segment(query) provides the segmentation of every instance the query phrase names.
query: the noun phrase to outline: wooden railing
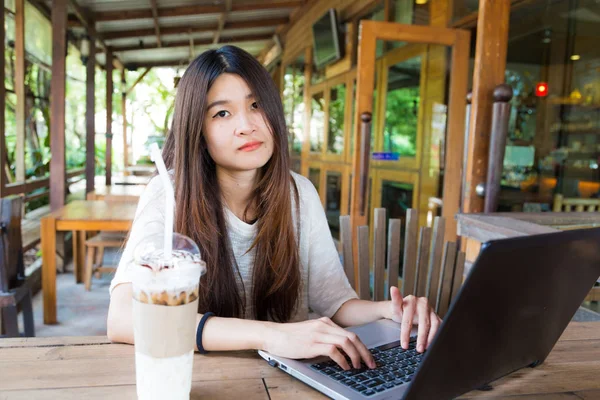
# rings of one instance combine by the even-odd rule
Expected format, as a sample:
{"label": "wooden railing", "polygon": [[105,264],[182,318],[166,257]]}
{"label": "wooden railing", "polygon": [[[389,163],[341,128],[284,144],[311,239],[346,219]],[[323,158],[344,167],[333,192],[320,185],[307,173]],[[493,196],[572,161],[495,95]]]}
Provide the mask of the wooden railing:
{"label": "wooden railing", "polygon": [[[50,177],[44,177],[46,178],[31,179],[25,182],[13,183],[6,185],[3,192],[3,196],[12,195],[17,195],[21,194],[25,195],[25,202],[30,201],[44,197],[49,195]],[[78,168],[67,171],[66,177],[67,181],[67,186],[75,183],[85,178],[85,168]],[[33,194],[29,193],[42,188],[47,189],[42,192]]]}

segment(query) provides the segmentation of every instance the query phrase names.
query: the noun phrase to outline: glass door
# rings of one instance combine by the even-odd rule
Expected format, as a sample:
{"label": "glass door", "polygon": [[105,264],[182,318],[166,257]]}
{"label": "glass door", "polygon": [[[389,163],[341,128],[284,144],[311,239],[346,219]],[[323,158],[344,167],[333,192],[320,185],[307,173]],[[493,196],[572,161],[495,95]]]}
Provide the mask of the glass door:
{"label": "glass door", "polygon": [[[375,207],[385,207],[391,217],[401,217],[406,207],[418,209],[420,225],[427,224],[429,207],[432,199],[442,200],[442,214],[447,218],[446,241],[456,238],[455,216],[459,207],[464,128],[465,102],[467,87],[469,46],[470,34],[461,30],[398,24],[390,22],[361,21],[356,82],[356,104],[353,117],[354,143],[350,212],[355,239],[357,226],[368,224],[371,204]],[[376,64],[376,46],[382,45],[391,49]],[[378,93],[374,100],[373,93]]]}

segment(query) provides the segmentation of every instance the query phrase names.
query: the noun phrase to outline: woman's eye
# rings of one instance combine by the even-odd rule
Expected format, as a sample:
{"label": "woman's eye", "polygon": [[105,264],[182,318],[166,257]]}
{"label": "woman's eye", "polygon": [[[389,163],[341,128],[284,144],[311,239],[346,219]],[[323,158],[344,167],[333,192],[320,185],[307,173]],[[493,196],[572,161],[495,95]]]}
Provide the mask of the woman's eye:
{"label": "woman's eye", "polygon": [[226,117],[229,113],[229,112],[225,110],[222,110],[218,112],[212,117],[214,118],[218,117],[222,118]]}
{"label": "woman's eye", "polygon": [[253,102],[251,106],[253,109],[258,109],[259,107],[257,103],[258,102]]}

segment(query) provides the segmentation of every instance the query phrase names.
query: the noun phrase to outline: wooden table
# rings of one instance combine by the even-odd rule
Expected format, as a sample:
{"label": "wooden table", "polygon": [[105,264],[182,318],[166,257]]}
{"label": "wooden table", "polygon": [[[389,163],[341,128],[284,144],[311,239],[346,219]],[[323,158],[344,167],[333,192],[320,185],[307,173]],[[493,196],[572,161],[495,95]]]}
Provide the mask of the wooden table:
{"label": "wooden table", "polygon": [[[551,233],[561,230],[592,228],[600,227],[600,212],[548,212],[532,213],[499,212],[482,214],[457,214],[457,234],[462,237],[462,241],[466,254],[465,277],[480,253],[482,243],[492,240],[531,235]],[[593,287],[584,301],[600,301],[600,287]]]}
{"label": "wooden table", "polygon": [[99,186],[95,188],[95,190],[87,194],[87,200],[102,200],[120,202],[138,202],[139,198],[145,189],[145,185],[111,185],[107,186]]}
{"label": "wooden table", "polygon": [[[59,338],[28,338],[0,340],[0,400],[41,399],[104,399],[135,399],[134,347],[129,345],[112,344],[104,337],[63,337]],[[493,383],[494,390],[484,392],[474,391],[460,398],[487,398],[521,400],[526,399],[600,399],[600,322],[574,322],[569,326],[544,364],[534,369],[525,368]],[[194,363],[192,399],[312,399],[325,399],[321,394],[277,369],[271,367],[254,352],[220,352],[203,356],[196,353]]]}
{"label": "wooden table", "polygon": [[57,323],[56,300],[56,232],[61,231],[73,231],[74,267],[77,282],[82,282],[85,251],[86,231],[129,231],[134,218],[137,204],[128,202],[116,203],[111,203],[103,201],[73,201],[57,211],[41,219],[42,275],[42,285],[44,304],[44,323],[49,324]]}

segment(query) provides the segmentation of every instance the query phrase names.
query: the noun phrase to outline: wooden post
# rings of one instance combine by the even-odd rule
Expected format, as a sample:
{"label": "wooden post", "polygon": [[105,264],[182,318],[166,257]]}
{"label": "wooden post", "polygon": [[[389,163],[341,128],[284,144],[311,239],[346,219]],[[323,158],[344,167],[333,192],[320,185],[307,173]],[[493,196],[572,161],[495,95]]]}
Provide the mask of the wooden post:
{"label": "wooden post", "polygon": [[95,183],[95,72],[96,54],[95,37],[91,37],[89,57],[86,63],[86,193],[94,192]]}
{"label": "wooden post", "polygon": [[52,70],[50,106],[51,116],[50,142],[52,157],[50,163],[50,198],[51,210],[54,211],[62,207],[65,203],[66,183],[65,138],[65,105],[66,77],[65,73],[66,55],[67,0],[55,0],[52,5]]}
{"label": "wooden post", "polygon": [[107,84],[106,91],[106,108],[107,112],[106,119],[106,156],[105,154],[106,162],[106,180],[105,182],[107,186],[111,185],[112,177],[112,105],[113,83],[113,62],[112,49],[109,45],[106,50],[106,80]]}
{"label": "wooden post", "polygon": [[496,86],[504,82],[507,50],[508,31],[510,10],[510,0],[481,0],[479,4],[478,24],[474,70],[473,90],[468,149],[467,173],[464,197],[464,213],[483,212],[484,198],[477,195],[475,190],[477,185],[485,182],[487,176],[489,143],[490,139],[493,97],[493,92]]}
{"label": "wooden post", "polygon": [[26,178],[25,173],[26,133],[26,116],[25,79],[25,0],[15,0],[15,81],[16,107],[15,113],[16,119],[16,148],[15,152],[16,170],[16,182],[24,182]]}
{"label": "wooden post", "polygon": [[[6,152],[5,129],[5,117],[4,112],[0,112],[0,197],[6,197],[5,190],[7,178],[5,170],[7,150]],[[5,54],[5,30],[0,28],[0,54]],[[5,85],[0,85],[0,110],[5,110]],[[0,81],[5,82],[5,58],[0,56]],[[0,26],[4,27],[5,21],[5,14],[3,11],[0,15]],[[5,2],[2,0],[0,4],[3,10]]]}
{"label": "wooden post", "polygon": [[121,71],[121,85],[122,107],[122,113],[123,135],[123,157],[124,165],[123,169],[124,175],[126,175],[127,169],[129,163],[128,158],[128,152],[127,129],[127,125],[126,102],[127,98],[126,79],[126,71],[124,67]]}

